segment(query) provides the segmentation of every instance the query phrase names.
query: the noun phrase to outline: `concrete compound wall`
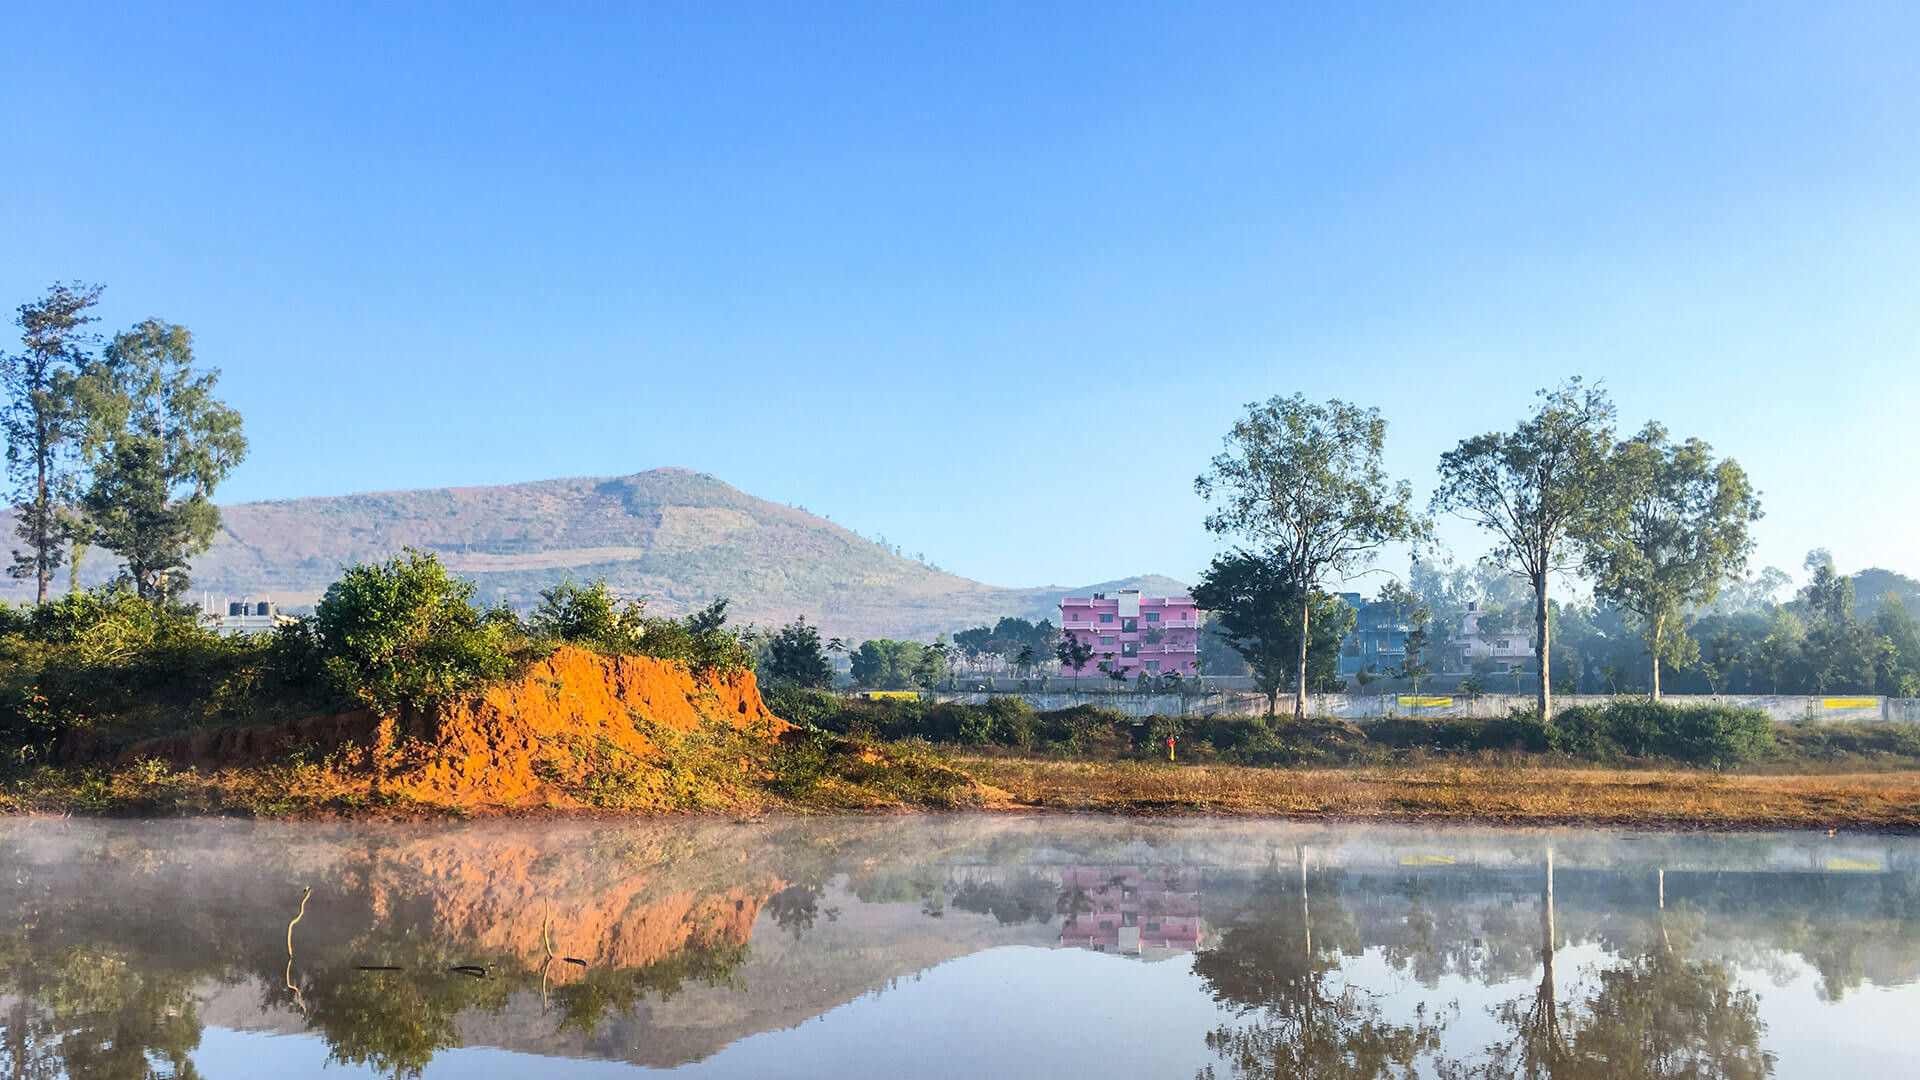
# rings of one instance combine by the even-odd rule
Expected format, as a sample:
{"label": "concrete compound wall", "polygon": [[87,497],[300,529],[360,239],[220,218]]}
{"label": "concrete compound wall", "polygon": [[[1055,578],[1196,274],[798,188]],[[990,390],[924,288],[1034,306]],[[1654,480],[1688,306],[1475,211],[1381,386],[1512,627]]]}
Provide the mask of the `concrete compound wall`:
{"label": "concrete compound wall", "polygon": [[[1089,704],[1132,716],[1169,715],[1209,716],[1265,714],[1267,703],[1263,695],[1237,690],[1185,694],[1071,691],[1008,693],[968,692],[939,692],[928,695],[932,700],[981,704],[993,697],[1020,697],[1037,710],[1048,711]],[[1850,696],[1819,697],[1792,695],[1667,695],[1662,701],[1673,705],[1719,704],[1762,709],[1778,722],[1920,723],[1920,699]],[[1475,699],[1445,695],[1422,698],[1430,704],[1404,704],[1398,695],[1308,695],[1309,714],[1360,721],[1391,716],[1442,718],[1496,718],[1517,709],[1532,707],[1532,695],[1483,695]],[[1573,705],[1602,705],[1617,699],[1603,695],[1556,695],[1555,708]],[[1291,697],[1283,695],[1278,706],[1282,712],[1290,711]]]}

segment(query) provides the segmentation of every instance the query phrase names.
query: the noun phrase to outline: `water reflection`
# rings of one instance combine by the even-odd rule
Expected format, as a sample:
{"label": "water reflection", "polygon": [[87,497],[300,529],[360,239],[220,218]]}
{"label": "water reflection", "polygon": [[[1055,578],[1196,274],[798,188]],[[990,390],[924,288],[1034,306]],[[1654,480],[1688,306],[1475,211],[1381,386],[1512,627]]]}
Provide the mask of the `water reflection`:
{"label": "water reflection", "polygon": [[[207,1030],[294,1033],[322,1041],[327,1064],[390,1076],[421,1076],[445,1051],[464,1046],[725,1072],[727,1047],[825,1015],[831,1025],[867,1022],[841,1006],[884,999],[909,982],[1006,945],[1003,963],[1035,980],[1074,949],[1191,973],[1184,981],[1126,982],[1165,996],[1133,1006],[1170,1012],[1180,995],[1210,1011],[1191,1027],[1189,1074],[1224,1077],[1764,1077],[1782,1071],[1778,1050],[1849,1016],[1862,988],[1912,988],[1920,969],[1920,844],[1904,839],[1335,828],[1280,824],[961,817],[629,826],[485,824],[448,828],[0,822],[0,1076],[200,1076]],[[951,1001],[952,1023],[994,1028],[1015,1005],[970,996]],[[1041,1047],[1030,1060],[1034,1075],[1080,1066]],[[1771,995],[1814,1005],[1768,1012]],[[1897,1030],[1880,1049],[1905,1049]]]}

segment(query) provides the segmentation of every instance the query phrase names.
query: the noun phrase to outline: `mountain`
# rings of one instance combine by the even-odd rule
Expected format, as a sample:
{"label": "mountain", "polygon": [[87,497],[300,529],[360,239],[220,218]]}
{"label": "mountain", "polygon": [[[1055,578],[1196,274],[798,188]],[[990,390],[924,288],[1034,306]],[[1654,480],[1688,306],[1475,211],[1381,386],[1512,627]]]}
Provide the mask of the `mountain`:
{"label": "mountain", "polygon": [[[1186,590],[1174,579],[1153,575],[1076,587],[1005,588],[990,586],[910,560],[811,513],[753,497],[708,474],[668,467],[616,478],[571,478],[487,487],[447,488],[247,503],[223,507],[223,526],[212,548],[193,562],[193,595],[213,598],[270,597],[290,611],[312,605],[347,564],[388,559],[407,545],[434,551],[455,571],[477,583],[482,602],[504,601],[523,609],[538,602],[540,590],[566,578],[583,583],[604,577],[621,597],[646,597],[649,612],[680,615],[725,595],[733,621],[770,627],[804,614],[829,636],[924,638],[1007,616],[1056,619],[1061,596],[1136,587],[1152,595]],[[112,574],[110,555],[93,551],[83,563],[83,580],[95,584]],[[18,601],[31,595],[22,583],[7,581],[0,595]]]}

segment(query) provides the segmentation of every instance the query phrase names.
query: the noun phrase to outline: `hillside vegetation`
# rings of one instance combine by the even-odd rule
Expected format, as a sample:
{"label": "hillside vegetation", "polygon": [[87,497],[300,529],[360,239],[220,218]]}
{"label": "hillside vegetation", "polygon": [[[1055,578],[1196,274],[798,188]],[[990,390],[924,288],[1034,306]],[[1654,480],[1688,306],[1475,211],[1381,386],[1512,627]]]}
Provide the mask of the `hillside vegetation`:
{"label": "hillside vegetation", "polygon": [[[383,561],[410,547],[435,552],[454,573],[477,583],[480,600],[527,609],[538,602],[540,591],[563,581],[604,581],[620,597],[646,597],[652,611],[685,615],[726,596],[735,621],[775,627],[805,613],[830,636],[920,638],[1005,616],[1056,618],[1065,587],[1003,588],[982,584],[909,559],[811,513],[753,497],[710,475],[669,467],[618,478],[572,478],[488,487],[448,488],[248,503],[222,507],[222,527],[210,550],[192,560],[193,597],[271,596],[286,609],[311,606],[347,565]],[[1185,587],[1169,578],[1147,577],[1084,586],[1070,591],[1139,587],[1149,592],[1180,591]],[[96,557],[83,567],[82,581],[98,584],[112,572],[107,559]],[[29,599],[18,584],[0,584],[0,598]]]}

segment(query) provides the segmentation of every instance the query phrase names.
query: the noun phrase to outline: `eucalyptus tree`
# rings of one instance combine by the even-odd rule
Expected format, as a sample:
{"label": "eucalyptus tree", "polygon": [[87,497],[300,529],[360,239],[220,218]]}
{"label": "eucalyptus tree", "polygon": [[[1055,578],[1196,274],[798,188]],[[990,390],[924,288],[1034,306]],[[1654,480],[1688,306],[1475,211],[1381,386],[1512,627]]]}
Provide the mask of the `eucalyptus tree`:
{"label": "eucalyptus tree", "polygon": [[6,436],[10,504],[16,514],[16,533],[26,549],[12,551],[11,576],[36,581],[36,602],[46,603],[52,573],[62,564],[68,529],[64,512],[77,487],[76,452],[83,425],[70,397],[73,384],[89,361],[87,324],[98,320],[88,312],[97,302],[103,287],[76,282],[53,285],[44,297],[20,306],[14,323],[20,328],[24,352],[0,357],[0,382],[7,398],[0,406],[0,425]]}
{"label": "eucalyptus tree", "polygon": [[1740,576],[1753,543],[1748,525],[1761,516],[1758,499],[1741,467],[1731,459],[1715,461],[1709,445],[1695,438],[1674,444],[1661,424],[1649,422],[1638,434],[1615,447],[1608,469],[1608,496],[1584,540],[1586,569],[1594,579],[1596,596],[1635,616],[1651,662],[1650,697],[1659,700],[1662,664],[1684,667],[1698,659],[1698,645],[1686,634],[1684,610],[1714,603],[1723,582]]}
{"label": "eucalyptus tree", "polygon": [[239,413],[214,396],[219,370],[195,370],[191,336],[185,327],[150,319],[114,337],[102,360],[79,381],[93,428],[87,438],[98,448],[91,481],[82,500],[90,541],[121,556],[124,577],[144,599],[163,604],[185,590],[188,560],[209,547],[221,521],[212,497],[217,486],[245,456],[247,448]]}
{"label": "eucalyptus tree", "polygon": [[1605,492],[1615,409],[1603,390],[1574,377],[1553,390],[1540,390],[1537,408],[1511,432],[1493,432],[1467,439],[1440,458],[1440,483],[1430,505],[1435,512],[1452,512],[1493,533],[1498,540],[1491,558],[1530,584],[1534,601],[1534,645],[1539,678],[1536,704],[1543,720],[1551,716],[1549,589],[1552,572],[1575,569],[1579,552],[1573,541],[1587,532]]}
{"label": "eucalyptus tree", "polygon": [[1225,449],[1195,481],[1196,493],[1215,504],[1204,523],[1212,533],[1239,537],[1279,565],[1298,592],[1299,629],[1294,682],[1296,719],[1305,715],[1312,602],[1323,580],[1332,575],[1347,575],[1370,568],[1384,544],[1424,539],[1430,528],[1413,508],[1410,484],[1390,481],[1382,464],[1386,424],[1377,411],[1336,400],[1314,405],[1298,393],[1253,404],[1225,437]]}

